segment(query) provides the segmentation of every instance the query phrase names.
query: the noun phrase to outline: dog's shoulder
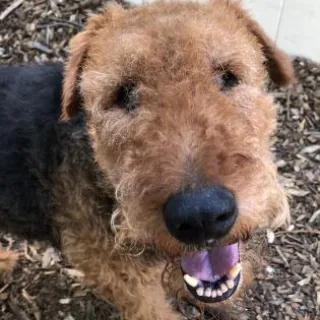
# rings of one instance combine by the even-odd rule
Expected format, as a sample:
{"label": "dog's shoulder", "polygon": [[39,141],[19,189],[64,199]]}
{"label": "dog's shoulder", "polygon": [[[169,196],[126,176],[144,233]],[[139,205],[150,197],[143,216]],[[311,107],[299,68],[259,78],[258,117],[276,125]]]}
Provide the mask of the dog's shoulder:
{"label": "dog's shoulder", "polygon": [[52,155],[52,148],[55,144],[57,123],[61,112],[61,90],[63,78],[62,65],[58,64],[46,64],[48,65],[0,66],[0,224],[3,230],[18,233],[24,236],[40,238],[47,237],[51,231],[51,216],[53,212],[53,206],[49,192],[50,188],[50,163]]}
{"label": "dog's shoulder", "polygon": [[37,64],[23,65],[18,65],[10,66],[4,65],[0,66],[0,110],[7,113],[15,111],[18,116],[23,114],[25,116],[31,112],[35,111],[41,114],[52,112],[55,106],[55,113],[60,113],[61,87],[62,86],[63,72],[62,65],[57,63],[53,64],[35,65]]}

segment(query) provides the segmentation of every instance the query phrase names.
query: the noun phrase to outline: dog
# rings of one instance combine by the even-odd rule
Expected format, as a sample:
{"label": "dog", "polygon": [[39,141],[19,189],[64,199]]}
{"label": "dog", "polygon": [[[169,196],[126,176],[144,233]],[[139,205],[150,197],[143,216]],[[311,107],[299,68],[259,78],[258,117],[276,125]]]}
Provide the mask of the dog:
{"label": "dog", "polygon": [[57,64],[25,66],[1,66],[0,73],[0,229],[31,239],[49,240],[59,247],[73,265],[83,271],[88,281],[95,283],[100,295],[116,304],[124,320],[178,320],[182,316],[168,303],[168,297],[180,296],[199,308],[210,307],[218,309],[233,304],[251,282],[251,262],[244,245],[259,230],[282,227],[290,218],[286,195],[278,180],[277,172],[270,149],[272,136],[276,126],[276,107],[266,88],[269,79],[279,85],[288,85],[296,81],[289,56],[277,48],[261,28],[237,2],[220,0],[201,4],[190,2],[155,2],[126,10],[115,4],[108,4],[103,13],[92,16],[83,30],[71,40],[69,57],[65,67]]}

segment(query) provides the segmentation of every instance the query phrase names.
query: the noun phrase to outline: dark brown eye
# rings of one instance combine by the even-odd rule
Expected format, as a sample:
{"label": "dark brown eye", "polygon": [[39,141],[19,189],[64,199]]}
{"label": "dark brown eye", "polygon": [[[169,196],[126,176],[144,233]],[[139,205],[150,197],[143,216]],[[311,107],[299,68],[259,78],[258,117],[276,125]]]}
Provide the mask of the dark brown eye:
{"label": "dark brown eye", "polygon": [[116,90],[114,104],[119,108],[128,111],[132,111],[136,109],[138,107],[139,103],[139,98],[136,86],[133,82],[128,82],[120,84],[119,85]]}
{"label": "dark brown eye", "polygon": [[216,80],[222,91],[226,91],[230,90],[238,85],[240,82],[239,78],[231,71],[229,70],[225,71],[224,71],[216,77]]}

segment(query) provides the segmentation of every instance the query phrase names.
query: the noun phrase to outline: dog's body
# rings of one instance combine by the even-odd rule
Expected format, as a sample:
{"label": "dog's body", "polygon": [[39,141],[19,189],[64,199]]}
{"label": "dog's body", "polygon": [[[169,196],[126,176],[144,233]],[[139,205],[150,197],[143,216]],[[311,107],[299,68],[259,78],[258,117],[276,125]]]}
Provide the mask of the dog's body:
{"label": "dog's body", "polygon": [[[102,14],[91,18],[85,30],[75,37],[71,44],[71,53],[62,85],[62,68],[58,65],[23,67],[1,67],[0,72],[0,223],[1,229],[32,238],[49,239],[58,244],[71,263],[83,271],[88,279],[96,284],[103,296],[115,302],[126,320],[172,320],[180,317],[166,302],[166,294],[178,295],[201,307],[211,304],[217,306],[233,299],[250,281],[250,262],[240,244],[257,229],[269,227],[278,227],[288,219],[287,201],[276,177],[276,172],[269,149],[275,122],[275,107],[263,89],[267,71],[274,82],[287,84],[294,80],[291,64],[285,55],[276,48],[255,22],[250,19],[237,4],[227,1],[215,1],[209,4],[177,3],[157,3],[126,11],[117,6],[110,7]],[[169,262],[171,266],[165,278],[165,266]],[[59,102],[63,86],[62,109]]]}

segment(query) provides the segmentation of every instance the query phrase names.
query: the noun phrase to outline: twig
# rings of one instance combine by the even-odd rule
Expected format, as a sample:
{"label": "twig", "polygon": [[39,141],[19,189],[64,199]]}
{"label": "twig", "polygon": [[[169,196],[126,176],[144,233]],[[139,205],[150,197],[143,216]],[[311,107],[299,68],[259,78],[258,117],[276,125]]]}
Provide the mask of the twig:
{"label": "twig", "polygon": [[8,8],[1,13],[0,17],[0,21],[4,20],[7,16],[20,6],[24,1],[25,0],[17,0],[11,4]]}
{"label": "twig", "polygon": [[276,236],[283,234],[305,234],[316,235],[320,235],[320,230],[316,230],[312,229],[310,230],[306,229],[303,229],[299,230],[294,230],[289,232],[287,231],[281,231],[277,232]]}
{"label": "twig", "polygon": [[285,264],[286,267],[289,267],[290,266],[287,259],[286,258],[278,246],[275,246],[275,248],[277,252]]}
{"label": "twig", "polygon": [[289,89],[287,93],[286,100],[286,112],[287,120],[291,121],[289,120],[291,120],[290,117],[291,119],[290,114],[290,109],[291,99],[292,89]]}
{"label": "twig", "polygon": [[39,51],[43,52],[47,54],[49,54],[53,52],[53,50],[46,46],[36,41],[34,42],[29,42],[28,45],[30,48],[35,49]]}
{"label": "twig", "polygon": [[50,18],[50,20],[55,22],[60,23],[67,24],[78,28],[82,28],[83,26],[84,25],[75,22],[62,19],[56,18]]}
{"label": "twig", "polygon": [[309,223],[312,224],[317,218],[320,214],[320,210],[316,210],[318,211],[315,211],[309,220]]}
{"label": "twig", "polygon": [[47,24],[43,24],[36,26],[37,30],[46,28],[63,27],[72,27],[77,29],[78,30],[82,29],[80,25],[76,25],[72,23],[64,22],[55,22],[53,23]]}
{"label": "twig", "polygon": [[40,5],[46,2],[48,0],[39,0],[34,3],[35,6]]}

